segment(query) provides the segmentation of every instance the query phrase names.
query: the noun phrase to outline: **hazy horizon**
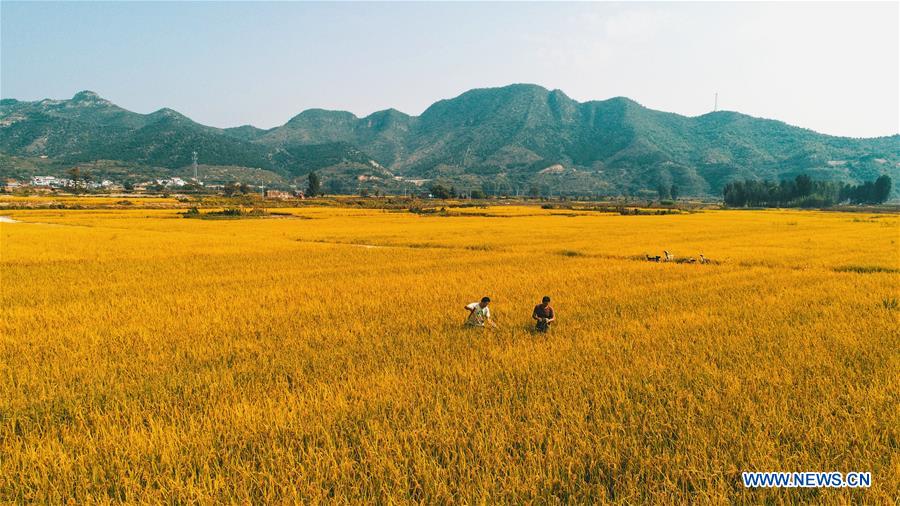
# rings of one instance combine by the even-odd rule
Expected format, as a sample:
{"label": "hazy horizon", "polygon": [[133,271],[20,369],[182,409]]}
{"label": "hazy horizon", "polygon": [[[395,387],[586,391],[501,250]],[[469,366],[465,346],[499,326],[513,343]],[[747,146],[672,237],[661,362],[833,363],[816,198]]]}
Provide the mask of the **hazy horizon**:
{"label": "hazy horizon", "polygon": [[693,116],[711,112],[718,91],[718,108],[781,121],[830,135],[873,137],[899,133],[898,3],[853,4],[455,3],[27,3],[2,1],[0,96],[22,100],[65,99],[82,90],[90,90],[127,109],[145,114],[168,106],[201,123],[217,127],[254,126],[268,129],[282,124],[302,110],[317,108],[349,111],[361,117],[390,107],[416,117],[431,103],[474,89],[527,83],[560,90],[579,102],[625,96],[653,109]]}

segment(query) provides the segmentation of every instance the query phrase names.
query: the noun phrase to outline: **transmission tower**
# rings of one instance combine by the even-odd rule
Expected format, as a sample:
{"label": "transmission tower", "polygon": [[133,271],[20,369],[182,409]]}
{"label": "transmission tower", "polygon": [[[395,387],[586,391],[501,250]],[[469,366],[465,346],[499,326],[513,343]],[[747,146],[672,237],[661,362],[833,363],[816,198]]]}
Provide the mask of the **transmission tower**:
{"label": "transmission tower", "polygon": [[193,177],[195,181],[199,181],[198,176],[198,154],[195,150],[192,153],[192,159]]}
{"label": "transmission tower", "polygon": [[717,104],[718,94],[716,91],[714,101],[714,112],[718,111],[717,110]]}

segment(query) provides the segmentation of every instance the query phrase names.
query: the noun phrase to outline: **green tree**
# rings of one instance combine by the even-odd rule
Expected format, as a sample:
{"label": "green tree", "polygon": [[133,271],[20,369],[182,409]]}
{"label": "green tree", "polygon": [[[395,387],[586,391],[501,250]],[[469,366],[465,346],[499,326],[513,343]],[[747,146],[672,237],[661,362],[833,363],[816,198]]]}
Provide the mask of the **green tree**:
{"label": "green tree", "polygon": [[453,190],[439,183],[435,183],[430,186],[429,191],[431,195],[435,198],[442,199],[448,199],[452,197]]}
{"label": "green tree", "polygon": [[341,194],[344,190],[343,185],[339,179],[334,177],[330,177],[332,178],[327,179],[325,183],[326,190],[331,194]]}
{"label": "green tree", "polygon": [[892,186],[892,181],[889,175],[884,174],[877,178],[874,184],[873,199],[875,203],[882,203],[888,200]]}
{"label": "green tree", "polygon": [[226,196],[233,196],[237,194],[245,194],[249,192],[249,187],[244,183],[239,183],[235,181],[231,181],[225,185],[223,191]]}
{"label": "green tree", "polygon": [[804,174],[796,176],[795,181],[797,193],[798,196],[803,197],[808,196],[812,194],[813,186],[813,182],[810,176]]}
{"label": "green tree", "polygon": [[80,167],[73,167],[67,171],[69,177],[77,187],[78,182],[82,179],[82,173]]}
{"label": "green tree", "polygon": [[307,187],[306,196],[313,197],[319,194],[321,189],[320,179],[317,173],[314,171],[308,174],[308,185]]}
{"label": "green tree", "polygon": [[80,169],[79,167],[73,167],[67,171],[69,176],[73,183],[72,191],[77,193],[87,189],[87,183],[91,181],[91,176],[89,171]]}
{"label": "green tree", "polygon": [[660,183],[657,188],[657,192],[659,200],[663,200],[669,198],[670,187],[664,184]]}

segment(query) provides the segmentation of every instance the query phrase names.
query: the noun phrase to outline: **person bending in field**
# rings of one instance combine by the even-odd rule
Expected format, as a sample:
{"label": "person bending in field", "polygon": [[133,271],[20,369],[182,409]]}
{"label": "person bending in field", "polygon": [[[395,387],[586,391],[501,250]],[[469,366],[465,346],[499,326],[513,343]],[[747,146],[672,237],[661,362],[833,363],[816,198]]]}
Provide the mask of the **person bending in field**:
{"label": "person bending in field", "polygon": [[496,323],[491,318],[489,307],[488,307],[491,301],[489,297],[483,297],[480,302],[474,302],[465,306],[465,308],[469,313],[464,325],[476,327],[484,327],[488,325],[497,329]]}
{"label": "person bending in field", "polygon": [[532,319],[536,321],[536,330],[540,332],[546,332],[549,330],[551,323],[555,321],[555,314],[553,309],[549,304],[551,300],[549,296],[544,296],[541,303],[534,307],[532,315]]}

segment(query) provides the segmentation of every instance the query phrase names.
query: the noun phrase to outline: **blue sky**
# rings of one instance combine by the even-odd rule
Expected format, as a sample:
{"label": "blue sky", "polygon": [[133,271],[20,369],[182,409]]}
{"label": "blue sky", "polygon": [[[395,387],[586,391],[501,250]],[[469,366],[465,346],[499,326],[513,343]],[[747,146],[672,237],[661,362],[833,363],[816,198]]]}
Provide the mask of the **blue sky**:
{"label": "blue sky", "polygon": [[649,107],[693,116],[710,111],[717,91],[721,108],[777,119],[834,135],[867,136],[895,134],[900,126],[900,39],[897,2],[861,4],[667,3],[276,3],[265,2],[135,3],[32,3],[1,1],[0,12],[0,96],[19,99],[64,98],[88,88],[126,108],[144,113],[170,106],[200,122],[220,127],[250,124],[266,128],[281,124],[306,107],[348,110],[362,116],[390,106],[415,115],[437,100],[455,96],[468,89],[526,82],[560,89],[579,101],[626,95]]}

